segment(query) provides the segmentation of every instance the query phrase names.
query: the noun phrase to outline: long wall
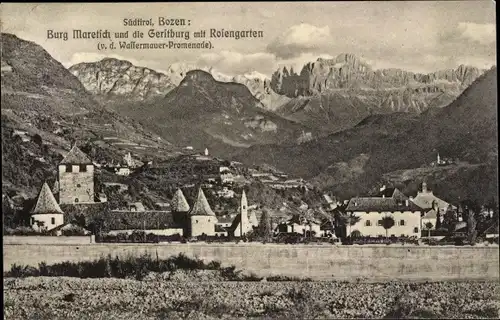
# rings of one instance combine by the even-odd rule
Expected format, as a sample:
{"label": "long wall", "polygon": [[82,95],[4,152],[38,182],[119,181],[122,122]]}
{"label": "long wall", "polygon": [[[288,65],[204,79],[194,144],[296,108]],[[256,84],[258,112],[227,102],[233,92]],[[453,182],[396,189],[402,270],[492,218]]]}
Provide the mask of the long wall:
{"label": "long wall", "polygon": [[309,277],[316,280],[382,280],[395,279],[436,281],[450,279],[499,279],[499,254],[498,247],[433,247],[401,246],[357,246],[305,245],[253,244],[244,243],[236,244],[216,244],[193,243],[189,244],[95,244],[73,245],[24,245],[4,244],[4,271],[13,264],[36,265],[43,261],[49,264],[58,262],[96,259],[103,255],[136,255],[148,252],[160,258],[165,258],[182,252],[189,256],[196,256],[207,261],[218,260],[225,266],[234,265],[239,269],[262,276],[275,275],[283,275],[301,277]]}

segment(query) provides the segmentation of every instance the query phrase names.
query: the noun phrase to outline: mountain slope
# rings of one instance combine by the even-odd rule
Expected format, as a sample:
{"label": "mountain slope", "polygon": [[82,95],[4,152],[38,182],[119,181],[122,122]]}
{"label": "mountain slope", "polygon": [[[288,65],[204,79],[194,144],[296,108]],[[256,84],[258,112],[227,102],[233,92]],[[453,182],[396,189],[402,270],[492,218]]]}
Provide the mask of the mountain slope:
{"label": "mountain slope", "polygon": [[263,109],[259,100],[253,96],[246,86],[236,83],[228,83],[216,81],[210,73],[200,70],[188,71],[178,87],[168,93],[164,98],[144,103],[139,107],[135,104],[117,106],[123,114],[153,126],[157,133],[180,145],[191,145],[197,148],[211,147],[215,152],[220,154],[225,151],[227,147],[247,147],[254,144],[295,142],[306,127],[284,119]]}
{"label": "mountain slope", "polygon": [[[490,167],[496,165],[496,156],[498,152],[496,121],[496,82],[497,70],[493,68],[475,81],[455,102],[440,110],[425,112],[421,115],[402,113],[370,116],[351,129],[347,130],[294,147],[278,146],[255,146],[235,156],[236,159],[246,163],[267,163],[285,171],[308,178],[316,178],[316,184],[324,188],[330,188],[342,195],[348,196],[368,191],[383,175],[397,170],[417,168],[428,165],[435,159],[437,152],[446,157],[459,158],[472,164],[481,164],[490,169],[479,172],[497,172]],[[472,181],[460,194],[465,197],[472,193],[478,197],[491,196],[497,185],[496,176],[481,174],[481,181]],[[442,183],[454,183],[452,178],[443,177]]]}
{"label": "mountain slope", "polygon": [[[2,155],[2,186],[10,190],[22,191],[29,195],[34,195],[45,179],[54,180],[57,163],[75,140],[81,145],[87,144],[91,152],[96,155],[95,160],[119,161],[129,150],[141,158],[149,159],[167,157],[177,151],[165,141],[157,140],[158,136],[147,131],[134,121],[115,114],[99,103],[67,69],[54,59],[40,46],[32,42],[23,40],[11,34],[1,33],[2,79],[1,83]],[[21,137],[16,135],[16,131],[30,140],[23,142]]]}

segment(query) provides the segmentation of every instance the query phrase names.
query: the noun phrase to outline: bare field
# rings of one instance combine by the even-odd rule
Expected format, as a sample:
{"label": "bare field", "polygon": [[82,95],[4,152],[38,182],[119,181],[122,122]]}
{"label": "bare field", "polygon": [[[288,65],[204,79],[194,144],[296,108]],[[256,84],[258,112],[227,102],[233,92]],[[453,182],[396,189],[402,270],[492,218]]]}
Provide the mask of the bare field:
{"label": "bare field", "polygon": [[5,319],[207,319],[294,319],[371,318],[469,318],[473,319],[498,318],[500,309],[500,284],[493,282],[456,282],[410,283],[397,282],[385,283],[307,282],[220,282],[216,279],[177,275],[173,281],[161,274],[148,276],[146,280],[140,281],[124,279],[90,279],[37,277],[4,279],[4,305]]}

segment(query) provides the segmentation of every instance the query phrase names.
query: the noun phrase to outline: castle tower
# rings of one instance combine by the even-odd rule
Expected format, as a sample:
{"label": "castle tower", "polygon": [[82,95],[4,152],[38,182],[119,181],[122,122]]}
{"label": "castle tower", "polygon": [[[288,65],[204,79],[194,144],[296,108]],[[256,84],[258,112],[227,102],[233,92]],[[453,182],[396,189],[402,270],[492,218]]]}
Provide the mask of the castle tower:
{"label": "castle tower", "polygon": [[189,212],[191,229],[190,233],[192,237],[200,236],[204,234],[208,236],[215,236],[215,226],[217,222],[217,218],[215,214],[212,210],[205,196],[203,191],[200,186],[198,190],[197,198],[193,206]]}
{"label": "castle tower", "polygon": [[171,211],[172,209],[174,223],[179,226],[182,226],[183,231],[183,235],[187,235],[189,231],[189,227],[190,221],[188,214],[190,207],[181,189],[177,189],[172,199],[171,204]]}
{"label": "castle tower", "polygon": [[91,160],[76,145],[75,144],[69,152],[60,163],[58,168],[59,188],[59,204],[94,203],[94,166]]}
{"label": "castle tower", "polygon": [[57,227],[64,223],[64,216],[63,212],[57,202],[47,183],[44,183],[38,196],[36,204],[31,213],[31,219],[30,223],[33,229],[39,231],[46,230],[48,231]]}

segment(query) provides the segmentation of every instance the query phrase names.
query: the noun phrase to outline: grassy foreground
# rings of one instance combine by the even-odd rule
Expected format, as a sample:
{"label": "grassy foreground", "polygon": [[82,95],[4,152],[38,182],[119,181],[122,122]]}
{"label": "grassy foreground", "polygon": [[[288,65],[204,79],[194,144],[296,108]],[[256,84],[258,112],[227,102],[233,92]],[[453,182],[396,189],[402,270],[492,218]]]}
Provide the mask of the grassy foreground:
{"label": "grassy foreground", "polygon": [[499,297],[499,283],[475,282],[456,282],[411,284],[395,283],[374,284],[327,282],[242,282],[166,281],[156,278],[140,281],[129,279],[83,279],[63,277],[4,278],[4,319],[189,319],[315,319],[364,318],[469,318],[474,319],[497,318],[500,308]]}
{"label": "grassy foreground", "polygon": [[201,260],[187,257],[181,254],[164,260],[148,256],[118,258],[110,256],[87,262],[65,262],[49,266],[43,263],[37,267],[14,266],[4,274],[4,319],[217,319],[327,319],[350,318],[469,318],[473,319],[498,318],[500,310],[500,284],[496,282],[443,282],[421,283],[396,282],[382,283],[316,282],[284,277],[271,277],[264,280],[254,275],[246,275],[232,267],[222,267],[218,261],[206,263]]}

